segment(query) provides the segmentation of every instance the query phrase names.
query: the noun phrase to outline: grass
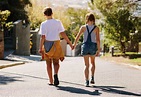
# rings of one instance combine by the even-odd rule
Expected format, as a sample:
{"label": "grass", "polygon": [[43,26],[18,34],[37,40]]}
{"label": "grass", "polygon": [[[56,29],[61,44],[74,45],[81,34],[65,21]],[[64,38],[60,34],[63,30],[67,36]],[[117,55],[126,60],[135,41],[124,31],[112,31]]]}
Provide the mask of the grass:
{"label": "grass", "polygon": [[138,65],[141,66],[141,58],[137,58],[133,59],[130,59],[129,61]]}
{"label": "grass", "polygon": [[[107,60],[111,60],[116,62],[119,62],[122,63],[120,62],[124,63],[136,65],[141,66],[141,58],[136,58],[130,59],[128,56],[136,54],[134,55],[139,55],[135,52],[126,52],[126,55],[128,55],[123,57],[121,53],[119,53],[113,54],[116,56],[112,57],[111,53],[106,53],[105,56],[103,56],[101,57]],[[120,61],[118,61],[118,60],[119,60]]]}

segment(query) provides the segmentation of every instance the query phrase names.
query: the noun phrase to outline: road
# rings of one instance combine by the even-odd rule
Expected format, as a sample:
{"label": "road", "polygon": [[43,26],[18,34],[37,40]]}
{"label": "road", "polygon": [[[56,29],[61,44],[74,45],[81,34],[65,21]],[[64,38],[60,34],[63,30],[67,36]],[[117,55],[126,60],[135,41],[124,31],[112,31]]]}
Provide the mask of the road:
{"label": "road", "polygon": [[95,79],[96,83],[94,86],[86,87],[84,85],[85,81],[83,71],[84,73],[84,67],[83,58],[81,57],[66,57],[65,61],[61,63],[59,74],[60,84],[58,87],[48,85],[48,78],[46,74],[46,68],[45,61],[36,61],[31,63],[27,63],[23,65],[14,66],[14,67],[5,68],[0,70],[0,97],[83,97],[94,97],[92,96],[99,97],[136,97],[141,96],[141,70],[136,69],[128,66],[129,65],[122,65],[119,63],[110,62],[102,59],[99,57],[96,58],[96,68]]}

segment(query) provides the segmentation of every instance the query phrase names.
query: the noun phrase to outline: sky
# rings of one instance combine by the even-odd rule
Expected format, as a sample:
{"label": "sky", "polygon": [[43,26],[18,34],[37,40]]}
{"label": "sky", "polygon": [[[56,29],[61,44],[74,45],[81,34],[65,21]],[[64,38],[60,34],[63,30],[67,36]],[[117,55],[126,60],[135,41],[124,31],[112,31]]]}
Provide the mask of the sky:
{"label": "sky", "polygon": [[87,6],[88,3],[87,2],[91,0],[30,0],[32,1],[36,4],[40,6],[44,6],[57,7],[59,6],[64,7],[74,7],[78,8],[87,7],[88,5]]}

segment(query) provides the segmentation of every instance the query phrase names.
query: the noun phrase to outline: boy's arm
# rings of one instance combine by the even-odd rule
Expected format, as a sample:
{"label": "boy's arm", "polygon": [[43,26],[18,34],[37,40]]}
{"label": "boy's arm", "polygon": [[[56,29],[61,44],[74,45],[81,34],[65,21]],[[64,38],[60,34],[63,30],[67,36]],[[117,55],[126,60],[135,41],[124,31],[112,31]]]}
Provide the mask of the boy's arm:
{"label": "boy's arm", "polygon": [[45,39],[45,35],[42,35],[40,41],[39,53],[42,53],[43,51],[43,46]]}
{"label": "boy's arm", "polygon": [[73,50],[73,46],[72,43],[67,36],[65,32],[62,32],[60,33],[63,38],[67,41],[67,44],[68,42],[70,46]]}

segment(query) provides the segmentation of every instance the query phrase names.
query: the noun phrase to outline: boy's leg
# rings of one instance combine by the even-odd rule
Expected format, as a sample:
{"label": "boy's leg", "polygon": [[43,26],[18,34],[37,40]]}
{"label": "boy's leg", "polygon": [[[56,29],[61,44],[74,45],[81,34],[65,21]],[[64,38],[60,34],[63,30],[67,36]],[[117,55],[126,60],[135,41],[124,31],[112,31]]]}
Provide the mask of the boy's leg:
{"label": "boy's leg", "polygon": [[59,64],[59,59],[53,59],[54,71],[54,84],[55,86],[59,85],[58,73],[60,65]]}
{"label": "boy's leg", "polygon": [[95,66],[95,56],[90,56],[92,66],[91,69],[91,83],[94,84],[95,83],[94,80]]}
{"label": "boy's leg", "polygon": [[59,68],[60,67],[59,63],[59,59],[53,59],[54,70],[54,74],[58,74]]}
{"label": "boy's leg", "polygon": [[47,71],[50,83],[48,84],[53,84],[52,69],[52,61],[53,60],[50,59],[46,60],[47,67]]}

